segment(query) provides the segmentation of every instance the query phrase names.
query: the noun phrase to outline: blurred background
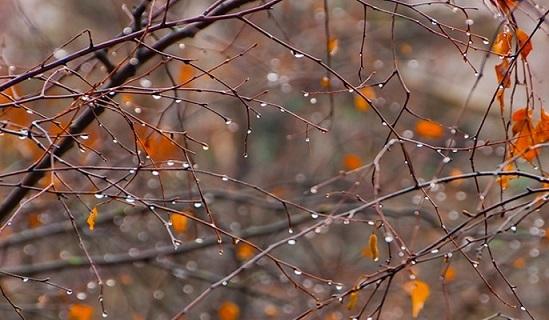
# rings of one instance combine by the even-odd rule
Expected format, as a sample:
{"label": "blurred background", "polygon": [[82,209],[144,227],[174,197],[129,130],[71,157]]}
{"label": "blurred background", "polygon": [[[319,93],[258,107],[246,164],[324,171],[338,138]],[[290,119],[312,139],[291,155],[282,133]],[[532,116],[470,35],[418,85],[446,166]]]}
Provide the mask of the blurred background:
{"label": "blurred background", "polygon": [[[105,52],[112,65],[140,64],[136,75],[113,91],[99,89],[109,74],[107,67],[90,54],[25,81],[4,92],[25,107],[2,107],[1,121],[14,132],[28,130],[32,121],[39,121],[51,137],[67,135],[63,130],[91,99],[109,96],[107,110],[75,139],[79,142],[62,159],[95,175],[58,163],[54,179],[48,174],[28,197],[35,195],[0,234],[2,289],[27,319],[101,319],[102,312],[97,274],[102,278],[104,314],[113,319],[170,319],[214,283],[216,288],[194,305],[184,319],[293,319],[310,310],[304,318],[334,320],[355,317],[368,300],[364,320],[382,304],[381,319],[412,319],[412,304],[406,282],[419,278],[430,286],[430,294],[418,319],[484,319],[500,312],[514,319],[545,318],[548,280],[545,207],[525,207],[535,196],[521,198],[500,209],[491,220],[471,225],[416,264],[406,266],[378,288],[374,284],[360,291],[355,306],[349,304],[349,296],[317,309],[316,303],[350,290],[365,276],[395,265],[444,236],[443,224],[448,231],[470,219],[469,215],[541,184],[526,178],[513,179],[503,192],[493,176],[436,184],[383,201],[382,207],[359,209],[353,217],[330,217],[423,181],[472,172],[471,157],[477,171],[494,170],[505,160],[512,112],[529,105],[537,122],[547,97],[547,58],[549,25],[544,22],[531,39],[534,48],[526,64],[519,63],[503,110],[494,99],[498,85],[494,67],[501,59],[488,51],[505,18],[496,15],[479,1],[424,2],[403,0],[395,9],[396,1],[367,1],[367,9],[358,1],[301,0],[277,2],[271,10],[247,15],[247,19],[273,36],[275,41],[238,19],[219,20],[192,38],[183,39],[144,64],[133,60],[137,42],[120,42]],[[2,82],[48,61],[59,60],[89,45],[88,30],[94,45],[121,36],[132,23],[131,11],[138,1],[95,1],[3,0],[0,13]],[[1,194],[3,198],[18,184],[27,168],[44,153],[33,140],[7,134],[0,136]],[[548,4],[538,0],[537,4],[526,1],[515,11],[517,24],[530,35]],[[203,13],[214,1],[174,0],[167,21],[191,18]],[[535,161],[516,160],[519,170],[543,176],[547,153],[542,150]],[[279,246],[247,266],[225,284],[215,284],[263,250],[279,242]],[[209,223],[212,216],[218,228],[251,241],[257,248],[223,233],[221,245]],[[182,26],[151,32],[141,40],[148,46]],[[0,299],[0,319],[19,319],[9,302]],[[379,262],[372,258],[370,235],[379,237]],[[406,142],[385,148],[394,137],[381,115]],[[490,237],[489,250],[483,246],[483,231],[492,234],[504,226],[506,231]],[[372,101],[373,106],[349,89],[349,83]],[[36,193],[52,182],[57,193]],[[520,309],[510,285],[514,286],[527,312]],[[162,9],[166,1],[152,1],[152,12]],[[87,222],[94,207],[98,211],[93,228]],[[86,248],[98,272],[92,269],[81,244]],[[508,217],[524,217],[512,228]],[[47,278],[69,291],[39,281]],[[379,155],[377,176],[373,176],[373,162]],[[241,7],[250,8],[264,3],[257,0]],[[471,149],[480,126],[476,152]],[[326,70],[327,65],[348,84]],[[2,96],[3,105],[14,100]],[[159,13],[152,24],[162,21]],[[309,58],[320,58],[324,66]],[[192,60],[188,65],[176,58]]]}

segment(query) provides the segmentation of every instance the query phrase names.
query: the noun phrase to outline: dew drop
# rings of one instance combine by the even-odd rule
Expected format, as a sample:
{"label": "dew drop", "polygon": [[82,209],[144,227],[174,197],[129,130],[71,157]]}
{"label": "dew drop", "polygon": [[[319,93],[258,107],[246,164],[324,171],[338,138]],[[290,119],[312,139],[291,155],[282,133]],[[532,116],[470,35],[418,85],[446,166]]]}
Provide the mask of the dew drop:
{"label": "dew drop", "polygon": [[130,203],[134,203],[135,201],[135,199],[133,197],[129,196],[127,196],[126,201],[126,202]]}
{"label": "dew drop", "polygon": [[298,269],[294,269],[294,274],[299,275],[303,274],[302,273],[302,271]]}
{"label": "dew drop", "polygon": [[311,216],[312,219],[316,219],[320,216],[316,213],[312,213]]}
{"label": "dew drop", "polygon": [[260,104],[261,107],[266,107],[267,105],[267,103],[263,102],[261,103]]}
{"label": "dew drop", "polygon": [[70,295],[74,292],[73,291],[69,289],[69,290],[66,291],[67,296],[68,295]]}
{"label": "dew drop", "polygon": [[222,179],[222,181],[226,181],[224,182],[229,181],[229,178],[227,176],[223,176]]}
{"label": "dew drop", "polygon": [[174,166],[175,162],[172,160],[168,160],[166,164],[169,166]]}
{"label": "dew drop", "polygon": [[108,313],[104,312],[102,312],[102,316],[103,318],[107,318],[108,317]]}
{"label": "dew drop", "polygon": [[196,202],[192,205],[196,208],[198,208],[202,207],[202,203],[200,202]]}
{"label": "dew drop", "polygon": [[159,174],[159,172],[155,170],[154,170],[150,173],[154,176],[158,176]]}
{"label": "dew drop", "polygon": [[208,145],[204,145],[203,144],[202,149],[206,151],[209,150],[209,146]]}
{"label": "dew drop", "polygon": [[291,239],[286,242],[290,245],[295,245],[296,244],[296,240],[295,239]]}
{"label": "dew drop", "polygon": [[29,278],[25,277],[23,278],[22,279],[23,282],[28,282],[29,280]]}
{"label": "dew drop", "polygon": [[162,97],[159,95],[152,95],[153,99],[158,100]]}
{"label": "dew drop", "polygon": [[100,193],[98,193],[94,195],[96,199],[100,199],[104,198],[104,195]]}

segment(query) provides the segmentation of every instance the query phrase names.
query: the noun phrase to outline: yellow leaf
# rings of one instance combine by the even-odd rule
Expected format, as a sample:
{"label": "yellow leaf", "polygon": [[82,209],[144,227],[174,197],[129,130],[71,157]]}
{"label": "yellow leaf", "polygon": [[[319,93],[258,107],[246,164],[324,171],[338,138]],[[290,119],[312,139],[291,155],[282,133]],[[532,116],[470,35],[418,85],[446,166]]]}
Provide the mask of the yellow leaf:
{"label": "yellow leaf", "polygon": [[[354,100],[354,104],[356,109],[360,111],[366,111],[369,109],[370,105],[367,100],[363,98],[359,95],[355,95]],[[376,93],[372,87],[365,87],[360,89],[359,88],[359,92],[367,98],[371,100],[376,99],[377,97]]]}
{"label": "yellow leaf", "polygon": [[183,233],[187,230],[188,224],[188,218],[185,216],[181,214],[175,214],[175,213],[170,215],[170,220],[173,230],[178,233]]}
{"label": "yellow leaf", "polygon": [[90,306],[85,304],[71,304],[69,308],[69,312],[68,317],[69,320],[92,320],[93,313],[94,309]]}
{"label": "yellow leaf", "polygon": [[230,301],[226,301],[221,304],[221,305],[218,310],[218,312],[219,320],[235,320],[239,319],[240,312],[240,308],[234,303]]}
{"label": "yellow leaf", "polygon": [[93,231],[95,226],[96,220],[98,213],[98,211],[96,207],[94,207],[89,213],[88,217],[86,221],[88,225],[90,230]]}
{"label": "yellow leaf", "polygon": [[352,310],[355,306],[358,300],[359,294],[359,292],[357,291],[352,291],[349,296],[349,300],[347,304],[347,308],[348,310]]}
{"label": "yellow leaf", "polygon": [[254,256],[256,250],[252,245],[245,243],[239,243],[236,249],[236,254],[237,258],[241,261],[245,261],[248,260]]}
{"label": "yellow leaf", "polygon": [[413,318],[417,318],[421,310],[423,309],[424,305],[430,294],[430,289],[428,284],[420,280],[413,280],[405,283],[404,290],[410,295],[412,306],[412,314]]}
{"label": "yellow leaf", "polygon": [[419,120],[416,124],[415,130],[417,133],[419,135],[426,138],[430,138],[434,139],[442,137],[444,133],[444,129],[439,123],[429,120]]}

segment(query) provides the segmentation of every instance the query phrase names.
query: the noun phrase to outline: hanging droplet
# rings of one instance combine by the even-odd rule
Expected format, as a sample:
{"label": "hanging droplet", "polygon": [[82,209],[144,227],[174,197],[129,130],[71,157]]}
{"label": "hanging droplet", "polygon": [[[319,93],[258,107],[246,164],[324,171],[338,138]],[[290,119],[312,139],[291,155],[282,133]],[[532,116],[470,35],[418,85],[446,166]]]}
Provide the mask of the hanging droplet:
{"label": "hanging droplet", "polygon": [[162,97],[159,95],[152,95],[153,99],[158,100]]}
{"label": "hanging droplet", "polygon": [[135,201],[135,199],[133,197],[129,196],[127,196],[126,201],[126,202],[130,203],[134,203]]}
{"label": "hanging droplet", "polygon": [[104,198],[104,195],[100,193],[97,193],[94,195],[96,199],[100,199]]}
{"label": "hanging droplet", "polygon": [[312,213],[311,216],[312,219],[316,219],[320,216],[316,213]]}
{"label": "hanging droplet", "polygon": [[27,277],[25,277],[23,278],[22,279],[23,282],[28,282],[29,280],[29,278]]}
{"label": "hanging droplet", "polygon": [[69,289],[70,290],[66,290],[66,294],[69,295],[70,295],[74,292],[73,291]]}
{"label": "hanging droplet", "polygon": [[208,145],[204,145],[203,144],[202,149],[206,151],[209,150],[209,146]]}
{"label": "hanging droplet", "polygon": [[291,239],[286,242],[290,245],[295,245],[296,244],[296,240],[295,239]]}
{"label": "hanging droplet", "polygon": [[154,170],[150,173],[154,176],[158,176],[159,174],[159,172],[155,170]]}
{"label": "hanging droplet", "polygon": [[223,176],[222,179],[222,181],[226,181],[224,182],[229,181],[229,178],[227,176]]}
{"label": "hanging droplet", "polygon": [[303,274],[302,273],[302,271],[298,269],[294,269],[294,274],[299,275]]}
{"label": "hanging droplet", "polygon": [[169,166],[174,166],[175,162],[172,160],[168,160],[166,164]]}
{"label": "hanging droplet", "polygon": [[202,207],[202,203],[200,202],[196,202],[192,205],[196,208],[198,208]]}

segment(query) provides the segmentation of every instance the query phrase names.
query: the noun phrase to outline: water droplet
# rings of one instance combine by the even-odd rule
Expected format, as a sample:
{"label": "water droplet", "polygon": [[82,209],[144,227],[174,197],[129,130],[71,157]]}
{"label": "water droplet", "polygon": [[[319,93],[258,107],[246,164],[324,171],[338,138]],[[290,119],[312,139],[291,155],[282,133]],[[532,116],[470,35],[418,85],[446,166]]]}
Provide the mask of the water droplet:
{"label": "water droplet", "polygon": [[96,199],[100,199],[104,198],[104,195],[100,193],[98,193],[94,195]]}
{"label": "water droplet", "polygon": [[442,163],[448,163],[452,160],[451,159],[450,157],[444,157],[442,161],[444,162]]}
{"label": "water droplet", "polygon": [[337,291],[341,291],[343,288],[343,284],[338,283],[335,287]]}
{"label": "water droplet", "polygon": [[525,311],[526,311],[526,309],[523,305],[522,307],[521,305],[520,310]]}
{"label": "water droplet", "polygon": [[127,35],[131,33],[132,32],[132,28],[130,27],[125,27],[122,32],[123,32],[123,34]]}
{"label": "water droplet", "polygon": [[70,295],[74,292],[73,291],[69,289],[70,290],[66,290],[66,294],[69,295]]}
{"label": "water droplet", "polygon": [[389,243],[393,241],[394,239],[392,235],[386,235],[384,239],[385,241],[385,242]]}
{"label": "water droplet", "polygon": [[306,143],[309,143],[310,142],[310,138],[308,136],[305,140]]}
{"label": "water droplet", "polygon": [[263,102],[261,103],[260,104],[261,107],[266,107],[267,105],[267,103]]}
{"label": "water droplet", "polygon": [[107,318],[108,317],[108,313],[106,312],[102,312],[102,316],[103,318]]}
{"label": "water droplet", "polygon": [[209,146],[208,145],[204,145],[203,144],[202,149],[206,151],[209,150]]}
{"label": "water droplet", "polygon": [[183,101],[181,99],[177,99],[176,98],[175,103],[179,104]]}
{"label": "water droplet", "polygon": [[169,166],[172,166],[176,163],[172,160],[168,160],[166,164]]}
{"label": "water droplet", "polygon": [[310,191],[312,194],[316,194],[318,191],[319,190],[315,187],[311,187],[310,190]]}
{"label": "water droplet", "polygon": [[162,97],[159,95],[152,95],[153,99],[158,100]]}
{"label": "water droplet", "polygon": [[154,170],[150,173],[154,176],[158,176],[159,174],[159,172],[155,170]]}
{"label": "water droplet", "polygon": [[482,44],[488,45],[489,44],[489,40],[484,39],[482,42],[484,43]]}
{"label": "water droplet", "polygon": [[222,181],[229,181],[229,178],[227,176],[223,176],[222,179]]}
{"label": "water droplet", "polygon": [[200,208],[202,205],[202,203],[200,202],[196,202],[192,205],[196,208]]}
{"label": "water droplet", "polygon": [[381,83],[377,85],[379,86],[377,87],[382,88],[384,86],[383,83]]}
{"label": "water droplet", "polygon": [[232,122],[232,120],[231,119],[227,119],[225,122],[226,125],[230,125]]}
{"label": "water droplet", "polygon": [[248,135],[251,134],[252,130],[250,129],[248,129],[247,132]]}
{"label": "water droplet", "polygon": [[303,58],[304,56],[304,54],[297,52],[293,52],[294,57],[299,58]]}
{"label": "water droplet", "polygon": [[309,95],[308,91],[307,93],[306,91],[303,95],[304,97],[308,97]]}
{"label": "water droplet", "polygon": [[90,139],[89,138],[89,136],[85,134],[84,134],[79,137],[84,140]]}
{"label": "water droplet", "polygon": [[228,284],[228,282],[227,281],[223,281],[222,284],[223,286],[227,286]]}
{"label": "water droplet", "polygon": [[472,19],[466,19],[465,22],[466,25],[470,25],[469,26],[474,24],[474,20]]}
{"label": "water droplet", "polygon": [[22,279],[23,282],[28,282],[29,280],[29,278],[25,277],[23,278]]}
{"label": "water droplet", "polygon": [[316,219],[320,216],[316,213],[312,213],[311,216],[312,219]]}
{"label": "water droplet", "polygon": [[290,245],[295,245],[296,244],[296,240],[295,239],[291,239],[286,242]]}
{"label": "water droplet", "polygon": [[294,274],[299,275],[303,274],[302,273],[302,271],[298,269],[294,269]]}
{"label": "water droplet", "polygon": [[126,202],[130,203],[134,203],[135,201],[135,199],[133,197],[129,196],[127,196],[126,201]]}
{"label": "water droplet", "polygon": [[515,226],[511,226],[510,229],[512,232],[516,232],[517,231],[517,227]]}

